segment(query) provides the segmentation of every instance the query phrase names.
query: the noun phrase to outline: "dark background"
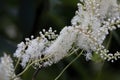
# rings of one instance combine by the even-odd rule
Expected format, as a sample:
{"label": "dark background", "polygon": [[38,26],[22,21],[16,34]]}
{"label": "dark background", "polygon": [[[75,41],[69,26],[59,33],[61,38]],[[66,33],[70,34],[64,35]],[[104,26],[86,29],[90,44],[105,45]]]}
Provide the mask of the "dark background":
{"label": "dark background", "polygon": [[[49,27],[51,27],[59,33],[62,28],[67,25],[71,25],[71,20],[74,15],[75,15],[75,11],[77,10],[77,2],[79,2],[79,0],[0,0],[0,56],[2,56],[4,51],[11,55],[13,54],[16,48],[16,46],[19,42],[24,41],[24,38],[29,37],[32,35],[33,35],[37,36],[42,29],[49,29]],[[83,56],[82,56],[72,64],[63,74],[60,78],[59,80],[120,80],[120,60],[113,62],[115,63],[107,62],[100,62],[96,60],[95,62],[91,61],[86,61],[85,57]],[[54,80],[55,78],[66,65],[77,56],[75,55],[69,57],[64,59],[58,63],[46,68],[42,69],[39,73],[36,80]],[[118,28],[118,30],[111,32],[111,34],[107,36],[107,39],[106,39],[104,44],[108,44],[106,43],[110,40],[110,44],[109,45],[109,49],[111,52],[115,52],[116,50],[120,51],[120,31]],[[23,80],[31,80],[32,78],[32,76],[35,70],[31,67],[30,69],[21,76]],[[17,73],[21,71],[21,69],[19,66]],[[110,35],[112,36],[111,39],[110,39]]]}

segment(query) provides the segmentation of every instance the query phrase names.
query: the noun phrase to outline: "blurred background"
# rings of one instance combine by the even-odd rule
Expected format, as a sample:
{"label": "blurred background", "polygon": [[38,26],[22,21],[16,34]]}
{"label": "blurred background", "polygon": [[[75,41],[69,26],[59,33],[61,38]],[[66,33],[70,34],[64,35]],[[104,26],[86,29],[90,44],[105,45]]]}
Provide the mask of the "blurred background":
{"label": "blurred background", "polygon": [[[71,25],[71,20],[74,15],[75,15],[75,11],[77,10],[77,6],[76,6],[79,1],[80,0],[0,0],[0,56],[2,56],[4,51],[11,55],[13,54],[16,48],[16,46],[19,42],[24,41],[24,38],[29,37],[32,35],[33,35],[37,36],[40,30],[41,31],[43,29],[49,29],[49,27],[51,27],[59,33],[62,28],[67,25]],[[97,58],[93,59],[96,62],[90,61],[86,61],[85,57],[83,56],[82,56],[72,64],[63,74],[60,78],[59,80],[120,80],[120,64],[119,60],[114,62],[115,63],[107,62],[100,62]],[[73,55],[69,57],[64,59],[58,63],[46,68],[42,69],[39,73],[36,80],[54,80],[57,75],[59,75],[59,74],[67,64],[71,62],[76,56],[77,55]],[[107,44],[110,40],[109,49],[111,52],[115,52],[116,50],[120,51],[120,29],[117,30],[112,32],[111,33],[111,34],[107,36],[107,38],[104,43],[105,44]],[[32,76],[35,71],[32,67],[21,76],[23,80],[31,80],[32,78]],[[21,67],[19,66],[17,73],[21,72]]]}

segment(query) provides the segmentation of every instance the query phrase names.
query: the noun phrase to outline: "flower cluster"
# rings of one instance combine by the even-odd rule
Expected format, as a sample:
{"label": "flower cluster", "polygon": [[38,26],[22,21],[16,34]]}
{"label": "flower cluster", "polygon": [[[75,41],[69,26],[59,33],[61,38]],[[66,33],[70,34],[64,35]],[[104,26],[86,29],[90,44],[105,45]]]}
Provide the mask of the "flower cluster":
{"label": "flower cluster", "polygon": [[4,56],[0,58],[0,80],[22,80],[20,78],[16,77],[15,73],[14,70],[15,72],[12,59],[10,58],[11,57],[5,54],[4,55]]}
{"label": "flower cluster", "polygon": [[[117,0],[80,0],[80,3],[78,3],[78,9],[75,14],[75,15],[71,21],[71,26],[66,26],[61,30],[59,35],[56,34],[56,31],[53,31],[51,27],[47,32],[44,28],[43,30],[38,37],[34,38],[34,36],[31,36],[31,38],[27,38],[26,37],[25,42],[22,42],[17,45],[17,48],[13,56],[19,59],[21,63],[20,63],[23,68],[32,64],[34,68],[39,68],[48,66],[59,61],[70,53],[74,53],[77,49],[82,49],[87,52],[85,54],[85,55],[87,59],[91,59],[93,53],[99,54],[100,57],[104,60],[113,61],[118,59],[119,57],[120,59],[120,52],[116,51],[117,52],[113,54],[108,51],[110,50],[107,50],[103,44],[103,43],[110,31],[120,28],[120,6],[117,2]],[[10,80],[12,76],[16,76],[14,72],[14,69],[11,58],[9,56],[5,55],[1,58],[0,69],[0,79],[3,80]],[[2,75],[5,74],[3,78],[1,78],[1,74]],[[15,80],[19,80],[19,78],[15,78]]]}
{"label": "flower cluster", "polygon": [[[58,35],[54,33],[57,31],[52,31],[52,28],[51,28],[47,31],[46,32],[44,28],[43,31],[44,32],[40,32],[40,36],[35,38],[34,40],[34,36],[31,36],[31,39],[27,38],[24,40],[26,40],[25,44],[24,42],[20,42],[22,43],[18,44],[18,47],[15,53],[14,52],[14,56],[21,59],[21,64],[24,68],[28,62],[29,64],[35,61],[36,60],[38,60],[43,58],[48,54],[45,54],[45,52],[48,48],[54,41]],[[50,62],[48,62],[47,61],[49,60],[45,61],[44,62],[44,64],[42,60],[42,62],[38,62],[33,65],[37,66],[42,67],[40,66],[44,65],[45,68],[46,65],[50,65]],[[46,62],[47,62],[46,64],[45,62]]]}
{"label": "flower cluster", "polygon": [[22,43],[18,44],[18,47],[15,53],[14,52],[14,56],[21,59],[21,64],[24,68],[28,62],[28,65],[33,62],[35,68],[37,67],[41,68],[39,67],[45,67],[52,64],[57,62],[67,55],[67,54],[72,47],[73,43],[76,41],[78,30],[75,30],[75,28],[71,26],[68,27],[64,27],[60,33],[60,35],[55,34],[55,31],[52,32],[52,28],[50,28],[48,32],[43,29],[44,35],[41,31],[40,34],[40,36],[34,39],[32,35],[32,38],[31,39],[27,38],[24,40],[26,40],[25,44],[24,42],[20,42]]}
{"label": "flower cluster", "polygon": [[106,60],[107,59],[108,61],[112,60],[112,63],[114,58],[116,60],[120,55],[119,55],[120,53],[118,52],[114,53],[116,54],[112,54],[110,53],[109,55],[109,50],[105,49],[105,46],[104,48],[103,43],[106,37],[109,33],[109,31],[115,30],[115,29],[120,27],[120,11],[119,13],[120,8],[118,4],[117,5],[117,0],[108,0],[110,1],[106,0],[82,0],[80,1],[84,4],[78,3],[78,8],[79,8],[77,12],[76,10],[76,14],[73,18],[71,22],[73,27],[74,26],[77,29],[79,29],[78,37],[77,39],[77,43],[76,43],[78,47],[83,49],[87,51],[86,55],[88,56],[86,56],[89,60],[92,54],[90,53],[94,52],[100,54],[100,56],[101,58]]}
{"label": "flower cluster", "polygon": [[44,32],[40,32],[40,36],[36,38],[35,39],[32,35],[31,38],[32,39],[26,38],[26,42],[20,42],[22,43],[18,44],[18,47],[15,53],[14,54],[15,57],[20,58],[21,62],[21,64],[24,68],[28,63],[28,65],[33,62],[34,64],[34,66],[44,67],[52,64],[57,62],[67,55],[68,55],[69,51],[74,47],[77,47],[86,51],[88,53],[85,53],[87,59],[91,59],[93,51],[94,52],[101,55],[100,56],[101,58],[109,61],[110,60],[116,59],[120,56],[118,51],[114,54],[109,54],[109,50],[105,49],[103,43],[109,33],[109,31],[115,30],[115,29],[120,27],[120,14],[119,10],[120,8],[118,4],[117,5],[117,0],[108,0],[110,1],[104,0],[80,0],[81,2],[82,3],[78,3],[78,10],[75,15],[71,21],[72,26],[64,27],[61,31],[59,35],[59,36],[54,33],[56,32],[51,30],[53,29],[51,28],[47,31],[46,32],[44,28],[43,31]]}
{"label": "flower cluster", "polygon": [[73,46],[71,46],[75,43],[73,42],[77,42],[76,41],[78,30],[77,30],[73,27],[71,26],[67,26],[69,27],[64,27],[60,33],[60,34],[53,44],[47,49],[45,53],[47,54],[51,54],[52,56],[52,62],[55,63],[57,62],[67,55],[68,55],[69,51]]}

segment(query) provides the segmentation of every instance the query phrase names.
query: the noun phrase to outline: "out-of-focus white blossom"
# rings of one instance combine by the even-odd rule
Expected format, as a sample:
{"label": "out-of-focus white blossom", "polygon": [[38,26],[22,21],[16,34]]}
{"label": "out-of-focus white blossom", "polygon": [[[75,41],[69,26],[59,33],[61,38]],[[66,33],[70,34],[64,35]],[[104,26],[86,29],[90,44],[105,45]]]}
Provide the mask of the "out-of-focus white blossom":
{"label": "out-of-focus white blossom", "polygon": [[9,56],[5,54],[3,55],[5,56],[1,57],[0,62],[0,80],[20,80],[20,78],[16,77],[14,70],[13,62],[10,56]]}

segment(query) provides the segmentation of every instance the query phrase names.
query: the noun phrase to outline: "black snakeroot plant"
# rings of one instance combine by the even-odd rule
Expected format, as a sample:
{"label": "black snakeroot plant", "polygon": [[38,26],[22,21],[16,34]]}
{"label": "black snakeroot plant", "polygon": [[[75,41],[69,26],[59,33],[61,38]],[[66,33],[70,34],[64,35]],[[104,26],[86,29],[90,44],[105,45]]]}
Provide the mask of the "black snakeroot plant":
{"label": "black snakeroot plant", "polygon": [[[33,75],[33,80],[35,80],[35,78],[37,75],[40,69],[51,65],[58,62],[59,61],[65,57],[67,57],[73,54],[79,50],[81,50],[80,54],[78,54],[76,58],[71,61],[62,71],[55,79],[56,80],[57,80],[68,67],[70,65],[77,59],[78,59],[81,54],[84,54],[87,60],[89,60],[94,56],[92,55],[97,54],[101,60],[105,60],[113,62],[119,58],[120,58],[120,52],[116,51],[115,53],[110,53],[109,50],[104,47],[103,43],[106,38],[106,37],[110,32],[111,31],[120,28],[120,6],[117,2],[117,0],[80,0],[80,3],[78,3],[78,9],[75,13],[75,15],[71,21],[71,26],[65,26],[61,31],[59,35],[58,34],[57,35],[55,30],[52,30],[51,26],[47,32],[44,28],[39,34],[40,34],[38,37],[34,38],[34,36],[31,36],[31,38],[27,38],[26,37],[25,42],[22,42],[17,45],[17,48],[13,56],[17,58],[18,60],[15,66],[13,65],[13,61],[10,56],[5,53],[3,57],[1,57],[0,68],[0,80],[21,80],[20,77],[25,71],[29,69],[30,66],[34,66],[32,67],[36,69],[36,71]],[[18,64],[19,64],[23,67],[23,71],[21,73],[17,74],[15,74],[15,70],[17,69]]]}

